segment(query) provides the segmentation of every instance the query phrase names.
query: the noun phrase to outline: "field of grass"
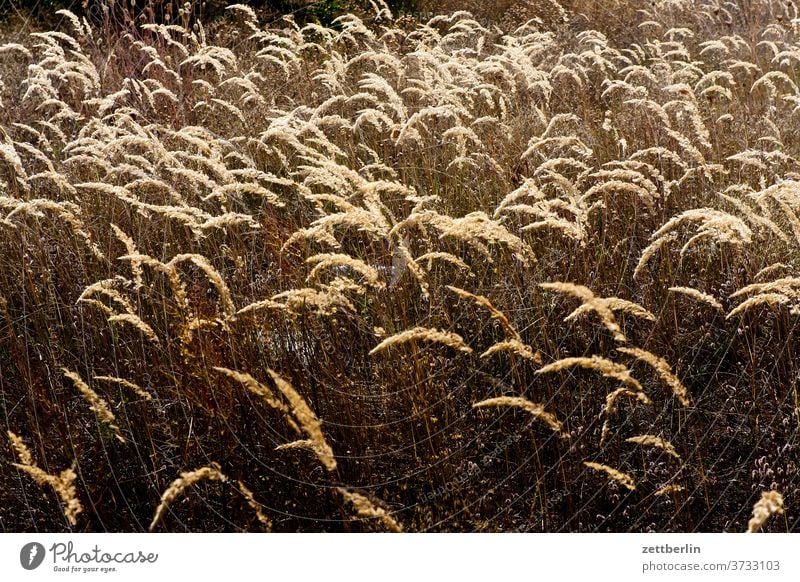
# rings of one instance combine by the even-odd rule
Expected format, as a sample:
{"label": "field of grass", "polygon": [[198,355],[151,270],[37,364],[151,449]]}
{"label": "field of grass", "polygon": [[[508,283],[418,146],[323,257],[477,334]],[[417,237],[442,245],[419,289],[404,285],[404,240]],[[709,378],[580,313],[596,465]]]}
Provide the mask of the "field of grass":
{"label": "field of grass", "polygon": [[794,2],[781,0],[529,1],[439,3],[440,16],[394,15],[379,2],[324,25],[292,18],[266,20],[246,6],[233,6],[206,27],[189,9],[167,24],[135,18],[53,14],[54,30],[0,23],[0,517],[0,531],[405,531],[645,532],[796,531],[800,528],[800,344],[800,45],[800,15]]}

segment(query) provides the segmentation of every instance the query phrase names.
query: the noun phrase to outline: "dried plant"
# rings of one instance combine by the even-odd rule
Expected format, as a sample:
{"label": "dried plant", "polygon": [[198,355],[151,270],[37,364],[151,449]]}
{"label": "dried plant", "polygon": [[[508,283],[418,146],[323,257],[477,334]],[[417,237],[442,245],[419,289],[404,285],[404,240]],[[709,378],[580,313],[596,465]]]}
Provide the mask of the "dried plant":
{"label": "dried plant", "polygon": [[660,449],[679,460],[681,458],[672,444],[657,436],[653,435],[641,435],[626,439],[626,441],[644,446],[652,446]]}
{"label": "dried plant", "polygon": [[630,374],[630,370],[623,365],[614,362],[605,358],[596,355],[589,357],[570,357],[555,361],[543,367],[536,371],[537,374],[543,374],[556,372],[574,367],[579,367],[600,372],[605,377],[612,378],[618,380],[630,389],[639,392],[643,391],[641,384],[634,378]]}
{"label": "dried plant", "polygon": [[603,472],[610,478],[621,485],[632,491],[636,489],[635,483],[632,477],[626,474],[606,465],[594,462],[584,462],[583,464],[592,469]]}
{"label": "dried plant", "polygon": [[256,380],[251,375],[224,368],[216,367],[217,371],[228,376],[244,385],[248,390],[261,397],[271,406],[284,414],[292,428],[299,433],[305,433],[309,438],[305,440],[295,441],[286,445],[282,445],[277,448],[308,448],[312,450],[326,469],[333,472],[336,468],[336,461],[333,452],[322,431],[320,422],[300,394],[284,379],[272,370],[267,370],[278,391],[284,398],[286,402],[278,400],[273,390]]}
{"label": "dried plant", "polygon": [[544,423],[556,433],[563,437],[570,436],[562,431],[562,423],[551,413],[546,412],[541,404],[534,403],[520,397],[505,397],[492,398],[473,404],[473,408],[498,407],[508,406],[522,409]]}
{"label": "dried plant", "polygon": [[105,400],[104,400],[82,380],[82,378],[76,373],[66,369],[61,369],[65,377],[72,381],[73,385],[78,389],[89,404],[91,409],[97,416],[100,421],[104,423],[113,431],[115,436],[120,442],[125,443],[126,439],[122,435],[119,428],[115,423],[116,419]]}
{"label": "dried plant", "polygon": [[669,287],[668,291],[685,295],[698,301],[709,305],[715,309],[723,312],[723,305],[716,299],[710,295],[693,288],[685,287]]}
{"label": "dried plant", "polygon": [[542,359],[540,352],[534,352],[531,347],[516,339],[511,339],[494,344],[480,355],[481,358],[486,358],[496,353],[505,352],[514,354],[530,361],[536,364],[541,364]]}
{"label": "dried plant", "polygon": [[[66,10],[30,26],[0,25],[0,376],[7,425],[33,427],[51,458],[81,459],[81,495],[99,502],[86,528],[132,531],[153,514],[141,483],[200,466],[200,479],[221,479],[208,459],[225,455],[226,473],[242,479],[235,491],[246,526],[194,506],[184,523],[191,531],[272,527],[262,495],[275,500],[282,530],[337,530],[347,513],[392,530],[391,512],[354,485],[384,481],[407,530],[718,531],[730,527],[730,509],[749,506],[753,490],[774,489],[796,499],[796,320],[800,310],[800,159],[797,6],[774,0],[635,3],[443,0],[429,5],[436,14],[392,14],[385,2],[291,3],[292,17],[274,19],[247,5],[231,5],[222,19],[208,21],[219,3],[161,4],[164,14],[123,2],[89,20]],[[3,528],[44,532],[62,527],[62,516],[36,510],[36,499],[20,497],[19,471],[0,471]],[[57,491],[72,526],[78,513],[75,469],[52,473],[18,442],[13,445],[20,470]],[[587,465],[612,482],[608,498],[583,485],[597,477],[580,463],[589,457],[627,468],[638,452],[658,460],[641,483],[606,465]],[[531,447],[510,447],[508,412],[557,435]],[[89,406],[101,432],[86,430],[76,413]],[[354,10],[330,21],[323,14],[335,6]],[[646,496],[621,495],[617,486],[649,490]],[[739,436],[756,426],[758,442]],[[756,470],[736,459],[756,456]],[[64,368],[66,387],[52,374]]]}
{"label": "dried plant", "polygon": [[489,299],[484,296],[473,294],[465,290],[452,286],[448,285],[447,288],[461,297],[472,301],[479,306],[489,311],[491,317],[499,322],[514,341],[521,342],[521,338],[518,333],[505,314],[494,306]]}
{"label": "dried plant", "polygon": [[660,488],[652,495],[657,496],[667,495],[673,493],[677,493],[685,490],[684,486],[674,484],[670,484]]}
{"label": "dried plant", "polygon": [[784,513],[784,500],[782,494],[776,491],[766,491],[761,493],[761,498],[754,504],[752,518],[749,520],[747,532],[752,533],[760,531],[772,515]]}
{"label": "dried plant", "polygon": [[166,490],[162,494],[160,503],[156,510],[153,518],[149,527],[149,531],[153,531],[162,519],[172,503],[183,494],[186,489],[203,480],[219,481],[224,482],[229,479],[221,472],[219,465],[214,464],[191,471],[182,472],[178,478],[174,480]]}
{"label": "dried plant", "polygon": [[367,497],[356,492],[350,491],[343,488],[337,488],[338,493],[349,503],[353,506],[360,518],[367,519],[378,519],[389,532],[399,533],[403,531],[402,526],[383,508],[376,504]]}
{"label": "dried plant", "polygon": [[263,526],[265,531],[268,532],[272,531],[272,520],[263,512],[263,506],[257,502],[251,490],[245,486],[242,481],[237,481],[239,490],[248,502],[248,504],[253,510],[258,520]]}
{"label": "dried plant", "polygon": [[128,389],[145,400],[149,401],[153,399],[152,395],[141,388],[137,385],[125,379],[109,376],[93,376],[93,379],[97,381],[102,381],[117,384]]}
{"label": "dried plant", "polygon": [[651,321],[655,321],[655,316],[647,310],[635,303],[615,297],[607,298],[596,297],[591,290],[586,287],[569,283],[555,282],[557,283],[543,283],[538,286],[543,288],[567,294],[581,300],[582,304],[566,317],[564,321],[569,321],[576,318],[584,313],[593,311],[598,315],[605,326],[614,336],[615,340],[624,344],[627,340],[615,318],[614,312],[618,311]]}
{"label": "dried plant", "polygon": [[77,516],[84,510],[77,496],[77,491],[74,483],[77,477],[73,469],[65,469],[57,475],[52,475],[42,470],[34,463],[31,453],[21,438],[9,430],[8,436],[21,462],[12,465],[28,474],[38,485],[51,487],[60,497],[65,517],[72,526],[77,525]]}
{"label": "dried plant", "polygon": [[457,334],[424,327],[416,327],[393,335],[385,339],[370,351],[369,354],[373,355],[395,346],[409,342],[426,341],[443,344],[461,352],[471,353],[472,349],[464,342],[463,338]]}
{"label": "dried plant", "polygon": [[288,403],[290,411],[299,426],[309,437],[310,447],[315,453],[325,468],[329,471],[335,471],[337,464],[333,452],[322,431],[320,422],[306,402],[286,380],[272,370],[267,370],[280,393],[284,396]]}
{"label": "dried plant", "polygon": [[675,396],[683,406],[689,406],[691,402],[688,391],[678,377],[674,375],[670,366],[667,361],[645,350],[634,348],[618,347],[617,351],[630,355],[641,361],[645,362],[655,370],[663,381],[671,388]]}
{"label": "dried plant", "polygon": [[140,316],[130,313],[124,313],[122,314],[118,314],[110,315],[107,320],[110,323],[126,323],[137,329],[149,340],[156,345],[161,342],[151,327],[141,320]]}
{"label": "dried plant", "polygon": [[601,431],[601,444],[605,442],[610,431],[610,417],[616,413],[619,401],[623,396],[639,402],[644,405],[648,406],[652,404],[651,400],[644,392],[636,390],[632,390],[628,387],[624,386],[613,391],[606,396],[606,404],[604,408],[605,419]]}
{"label": "dried plant", "polygon": [[702,240],[708,239],[716,243],[727,243],[739,246],[747,245],[752,242],[752,231],[742,219],[726,212],[711,208],[700,208],[685,211],[679,215],[672,218],[652,235],[653,242],[642,253],[636,272],[640,272],[651,257],[654,249],[659,248],[676,229],[685,224],[696,222],[700,223],[697,233],[690,237],[681,250],[681,256],[685,255],[691,246]]}

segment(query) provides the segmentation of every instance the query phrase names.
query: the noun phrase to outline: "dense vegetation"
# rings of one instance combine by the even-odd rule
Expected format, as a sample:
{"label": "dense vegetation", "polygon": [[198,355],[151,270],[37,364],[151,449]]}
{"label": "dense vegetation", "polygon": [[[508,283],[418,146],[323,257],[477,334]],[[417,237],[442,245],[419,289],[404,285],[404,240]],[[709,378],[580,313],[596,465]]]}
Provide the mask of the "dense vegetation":
{"label": "dense vegetation", "polygon": [[403,16],[381,3],[332,8],[327,16],[280,18],[237,4],[206,22],[194,7],[165,20],[162,14],[52,12],[23,30],[13,14],[0,31],[0,414],[0,531],[162,531],[689,531],[798,530],[799,365],[794,344],[800,312],[800,137],[798,133],[800,30],[796,5],[785,1],[657,0],[650,3],[535,0],[524,2],[441,2],[430,20],[422,3]]}

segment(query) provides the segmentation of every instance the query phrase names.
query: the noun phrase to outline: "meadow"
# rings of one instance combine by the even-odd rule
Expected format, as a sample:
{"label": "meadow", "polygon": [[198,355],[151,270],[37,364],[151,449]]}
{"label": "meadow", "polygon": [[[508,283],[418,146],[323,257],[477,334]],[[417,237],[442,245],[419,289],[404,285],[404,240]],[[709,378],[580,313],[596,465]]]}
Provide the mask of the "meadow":
{"label": "meadow", "polygon": [[165,18],[100,1],[90,17],[63,9],[51,14],[46,28],[12,19],[0,25],[0,519],[0,531],[108,531],[783,532],[800,530],[800,363],[794,342],[800,332],[800,16],[795,2],[782,0],[526,1],[517,2],[440,2],[434,14],[393,12],[379,0],[324,22],[295,15],[269,19],[247,5],[232,5],[205,23],[190,2]]}

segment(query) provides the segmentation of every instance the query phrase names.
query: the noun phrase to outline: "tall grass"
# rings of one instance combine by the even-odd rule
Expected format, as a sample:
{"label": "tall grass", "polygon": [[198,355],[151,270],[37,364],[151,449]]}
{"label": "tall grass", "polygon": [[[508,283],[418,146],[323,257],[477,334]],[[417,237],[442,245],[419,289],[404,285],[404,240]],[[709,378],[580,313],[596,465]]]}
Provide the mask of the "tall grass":
{"label": "tall grass", "polygon": [[105,27],[65,12],[59,29],[0,39],[0,412],[10,439],[0,449],[0,529],[48,531],[360,531],[782,531],[798,529],[800,407],[796,345],[800,298],[800,138],[797,128],[800,45],[795,4],[770,0],[734,4],[714,0],[598,3],[521,2],[502,13],[451,11],[426,20],[391,16],[382,2],[370,13],[344,15],[329,25],[261,21],[252,9],[231,7],[225,20],[205,27],[199,19],[171,25],[131,19]]}

